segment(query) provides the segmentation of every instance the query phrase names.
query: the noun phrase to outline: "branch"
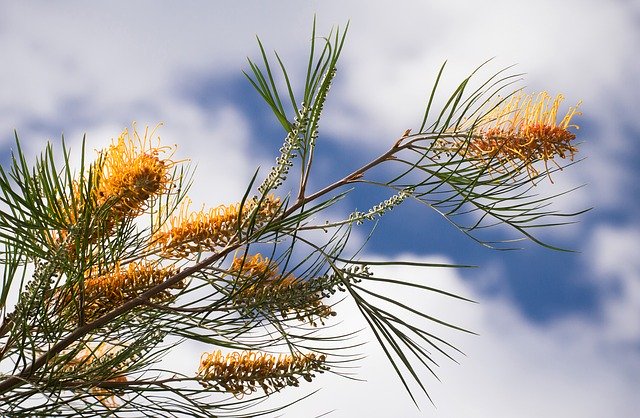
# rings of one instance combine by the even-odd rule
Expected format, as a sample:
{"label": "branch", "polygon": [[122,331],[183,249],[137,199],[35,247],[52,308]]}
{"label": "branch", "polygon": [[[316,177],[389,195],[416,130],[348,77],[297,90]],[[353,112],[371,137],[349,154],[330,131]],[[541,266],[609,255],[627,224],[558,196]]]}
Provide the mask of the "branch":
{"label": "branch", "polygon": [[86,324],[77,328],[51,347],[49,350],[39,357],[29,366],[25,367],[19,374],[11,376],[0,382],[0,393],[4,393],[17,387],[23,383],[38,370],[44,366],[50,359],[58,354],[75,342],[92,331],[101,327],[107,324],[112,320],[136,307],[143,305],[148,302],[150,298],[161,292],[170,288],[176,284],[209,265],[224,257],[230,252],[244,245],[244,243],[227,247],[191,267],[187,268],[159,285],[134,298],[92,322]]}

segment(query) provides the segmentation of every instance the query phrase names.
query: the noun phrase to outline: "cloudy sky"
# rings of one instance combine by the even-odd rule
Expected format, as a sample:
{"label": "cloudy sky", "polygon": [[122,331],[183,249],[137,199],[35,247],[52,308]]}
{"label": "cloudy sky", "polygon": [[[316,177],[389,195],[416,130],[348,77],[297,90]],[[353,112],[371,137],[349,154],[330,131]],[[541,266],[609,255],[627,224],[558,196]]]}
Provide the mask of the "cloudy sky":
{"label": "cloudy sky", "polygon": [[[314,13],[321,33],[350,21],[349,35],[322,126],[317,185],[327,176],[369,159],[409,128],[418,126],[426,97],[442,62],[448,61],[444,86],[452,86],[489,57],[494,70],[516,63],[514,71],[526,73],[521,84],[529,91],[563,92],[569,105],[582,100],[579,135],[583,162],[557,175],[552,191],[587,185],[556,202],[556,207],[567,211],[594,207],[574,225],[542,233],[548,242],[580,251],[562,254],[528,244],[523,251],[506,253],[482,249],[423,207],[406,205],[384,219],[365,251],[371,258],[434,260],[481,266],[473,271],[394,268],[384,273],[397,277],[421,275],[435,285],[477,300],[479,304],[462,304],[440,299],[430,300],[427,307],[479,333],[480,337],[451,336],[467,355],[457,365],[444,363],[439,373],[442,382],[424,376],[436,406],[425,402],[416,410],[374,344],[367,345],[368,357],[360,363],[359,374],[367,382],[353,382],[327,375],[316,382],[324,388],[288,416],[307,416],[336,409],[331,416],[410,417],[632,417],[640,407],[640,214],[639,158],[640,120],[636,113],[640,106],[640,3],[634,0],[442,1],[286,1],[246,0],[233,2],[200,1],[0,2],[0,159],[6,163],[15,130],[34,156],[48,139],[56,144],[63,133],[73,148],[86,132],[90,148],[101,148],[134,120],[141,126],[165,123],[160,132],[166,144],[178,144],[180,157],[189,157],[199,166],[191,199],[211,205],[232,202],[241,196],[256,166],[270,164],[281,141],[281,131],[243,77],[247,56],[258,58],[255,35],[286,59],[294,76],[303,72]],[[346,304],[341,315],[357,322],[356,313]],[[404,295],[419,307],[427,308],[425,301]],[[362,210],[364,204],[356,199],[348,202]]]}

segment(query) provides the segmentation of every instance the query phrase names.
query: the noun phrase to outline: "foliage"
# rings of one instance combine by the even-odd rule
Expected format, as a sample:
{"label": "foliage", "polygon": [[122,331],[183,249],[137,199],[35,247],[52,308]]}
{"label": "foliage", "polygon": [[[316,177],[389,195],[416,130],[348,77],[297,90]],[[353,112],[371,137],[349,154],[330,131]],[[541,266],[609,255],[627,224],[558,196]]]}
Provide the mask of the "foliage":
{"label": "foliage", "polygon": [[[407,130],[385,152],[339,180],[313,192],[308,190],[322,113],[345,41],[346,30],[335,29],[326,39],[315,38],[315,23],[303,90],[296,91],[278,54],[274,68],[260,42],[261,62],[249,61],[248,79],[267,104],[286,133],[276,163],[266,175],[256,172],[240,202],[192,212],[186,195],[192,174],[187,163],[172,161],[173,150],[157,143],[155,131],[125,131],[90,164],[82,147],[80,167],[74,172],[63,140],[61,166],[50,144],[30,167],[17,139],[9,166],[0,170],[0,234],[4,271],[0,300],[3,316],[0,333],[0,410],[4,416],[253,416],[276,411],[260,411],[259,400],[328,372],[345,375],[344,363],[357,360],[361,347],[352,340],[358,330],[341,333],[334,326],[341,313],[339,299],[349,299],[359,310],[414,402],[418,402],[415,387],[429,397],[424,377],[442,357],[454,360],[460,350],[437,335],[440,326],[470,333],[391,297],[379,286],[402,288],[467,300],[416,279],[399,280],[375,275],[376,267],[398,263],[364,260],[348,246],[354,226],[375,220],[407,201],[416,201],[436,211],[479,244],[506,249],[514,241],[488,242],[481,235],[486,228],[505,224],[522,237],[547,246],[530,232],[574,214],[555,213],[547,206],[556,196],[540,197],[534,185],[561,168],[559,159],[572,160],[576,149],[570,123],[576,107],[557,122],[561,96],[526,96],[511,90],[516,77],[501,71],[471,89],[473,74],[461,82],[439,111],[434,111],[443,65],[428,100],[424,117],[415,133]],[[355,211],[342,220],[328,219],[327,211],[365,183],[389,190],[390,197],[364,212]],[[162,369],[158,360],[187,340],[210,347],[189,375]],[[373,167],[387,166],[385,180],[371,175]],[[9,303],[10,295],[18,295],[15,305]]]}

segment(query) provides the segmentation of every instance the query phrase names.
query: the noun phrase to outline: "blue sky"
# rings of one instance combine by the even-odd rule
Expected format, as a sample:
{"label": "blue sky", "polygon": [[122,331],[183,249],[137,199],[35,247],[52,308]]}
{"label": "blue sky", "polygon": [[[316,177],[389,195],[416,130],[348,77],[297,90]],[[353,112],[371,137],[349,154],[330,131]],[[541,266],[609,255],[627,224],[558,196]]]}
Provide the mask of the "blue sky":
{"label": "blue sky", "polygon": [[[85,132],[91,147],[100,149],[134,120],[141,126],[165,122],[160,132],[166,144],[178,144],[179,156],[190,157],[199,166],[191,198],[198,204],[216,205],[238,200],[256,166],[269,167],[282,140],[280,129],[242,76],[246,56],[258,57],[255,34],[286,59],[294,76],[303,72],[313,14],[317,15],[320,33],[351,20],[350,31],[321,129],[316,185],[384,149],[407,128],[418,126],[426,95],[442,62],[448,60],[445,85],[451,87],[480,63],[493,56],[492,70],[516,63],[515,71],[527,73],[521,85],[528,91],[564,92],[567,106],[582,100],[579,135],[583,162],[553,177],[557,184],[539,186],[544,193],[587,185],[557,202],[557,207],[568,211],[594,207],[576,224],[542,233],[548,242],[580,251],[574,254],[558,253],[529,244],[519,252],[496,252],[479,247],[425,208],[410,204],[397,209],[383,219],[365,251],[372,257],[442,261],[480,265],[480,269],[417,272],[405,268],[390,272],[397,276],[420,274],[447,290],[456,291],[481,302],[470,307],[435,299],[428,307],[481,333],[480,337],[451,336],[467,354],[460,365],[443,364],[439,382],[427,377],[437,409],[426,403],[417,412],[372,343],[360,371],[367,382],[351,382],[324,375],[317,383],[325,388],[289,415],[302,417],[336,408],[335,417],[363,416],[522,417],[556,416],[571,417],[631,416],[640,406],[636,393],[640,385],[640,219],[639,158],[640,59],[634,54],[640,41],[640,3],[636,1],[448,1],[251,1],[232,2],[64,2],[1,3],[0,8],[0,49],[4,54],[0,74],[0,155],[5,162],[15,129],[34,156],[48,139],[56,143],[62,134],[76,147]],[[354,322],[356,314],[346,306],[340,316]],[[355,198],[348,202],[361,210],[369,203]],[[197,360],[200,351],[185,347]]]}

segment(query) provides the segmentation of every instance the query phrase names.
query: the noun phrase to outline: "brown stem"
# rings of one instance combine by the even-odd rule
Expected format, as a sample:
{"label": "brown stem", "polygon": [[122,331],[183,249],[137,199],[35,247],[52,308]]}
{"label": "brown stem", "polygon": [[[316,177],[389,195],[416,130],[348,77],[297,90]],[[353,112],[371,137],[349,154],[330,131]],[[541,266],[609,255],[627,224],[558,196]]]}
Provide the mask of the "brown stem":
{"label": "brown stem", "polygon": [[294,212],[305,204],[318,198],[338,188],[358,180],[363,177],[365,172],[383,162],[393,159],[396,153],[405,148],[406,145],[401,145],[402,140],[406,137],[401,137],[389,150],[367,164],[347,175],[341,179],[310,195],[302,198],[299,197],[294,204],[287,209],[281,217],[285,218]]}

